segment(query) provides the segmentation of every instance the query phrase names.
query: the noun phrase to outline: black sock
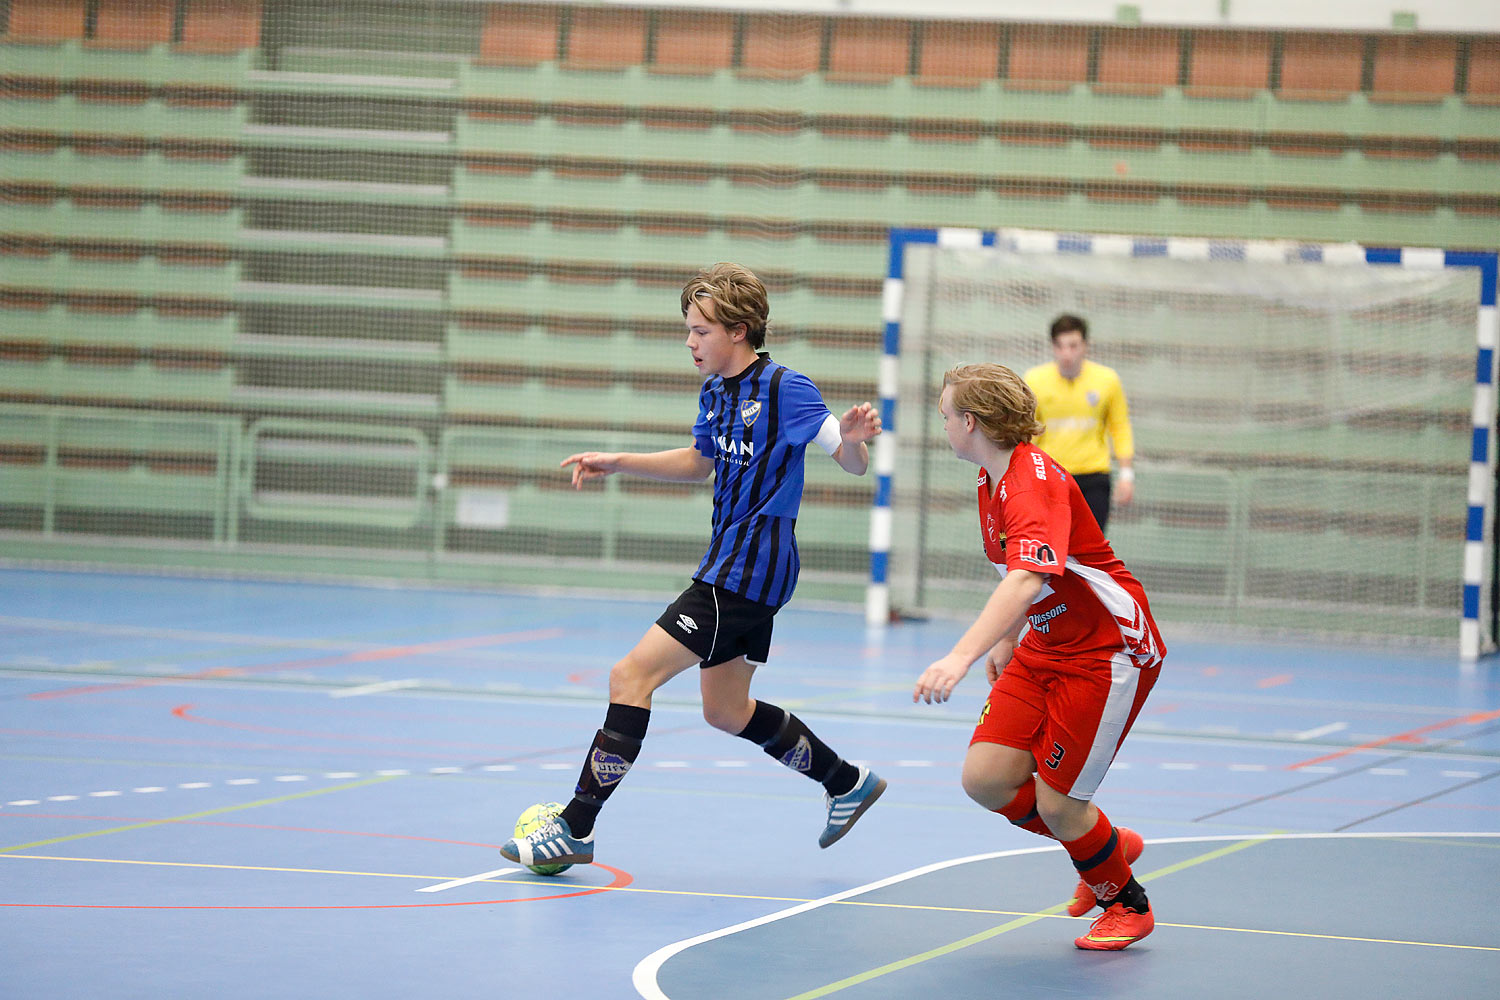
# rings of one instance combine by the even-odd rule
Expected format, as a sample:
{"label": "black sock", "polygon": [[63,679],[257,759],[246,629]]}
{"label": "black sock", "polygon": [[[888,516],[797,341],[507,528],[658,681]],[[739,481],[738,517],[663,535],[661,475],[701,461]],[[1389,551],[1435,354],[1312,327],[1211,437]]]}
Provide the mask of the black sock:
{"label": "black sock", "polygon": [[846,794],[854,788],[858,780],[858,769],[845,761],[825,744],[796,716],[768,703],[758,701],[749,722],[737,736],[757,744],[770,756],[784,765],[821,783],[831,796]]}
{"label": "black sock", "polygon": [[574,837],[583,838],[592,832],[597,816],[603,805],[638,757],[649,724],[650,709],[610,702],[603,727],[597,731],[583,765],[573,798],[561,813]]}
{"label": "black sock", "polygon": [[1108,900],[1099,900],[1100,907],[1106,910],[1115,903],[1120,903],[1138,913],[1147,913],[1151,909],[1144,889],[1136,879],[1132,876],[1124,888],[1112,898]]}

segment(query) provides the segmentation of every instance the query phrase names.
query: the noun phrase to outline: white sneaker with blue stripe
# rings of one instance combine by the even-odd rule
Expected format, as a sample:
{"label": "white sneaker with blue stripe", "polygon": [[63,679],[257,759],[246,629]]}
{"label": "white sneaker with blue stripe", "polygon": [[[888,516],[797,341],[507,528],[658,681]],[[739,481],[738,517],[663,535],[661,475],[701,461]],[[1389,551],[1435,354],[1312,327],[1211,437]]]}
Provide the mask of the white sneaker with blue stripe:
{"label": "white sneaker with blue stripe", "polygon": [[861,766],[858,779],[853,789],[847,793],[836,796],[824,794],[828,812],[826,827],[819,838],[819,847],[827,848],[844,836],[858,819],[881,795],[887,787],[887,782],[873,773],[868,767]]}
{"label": "white sneaker with blue stripe", "polygon": [[507,860],[525,865],[591,864],[594,857],[594,832],[581,839],[573,837],[567,821],[558,816],[524,837],[508,840],[499,850]]}

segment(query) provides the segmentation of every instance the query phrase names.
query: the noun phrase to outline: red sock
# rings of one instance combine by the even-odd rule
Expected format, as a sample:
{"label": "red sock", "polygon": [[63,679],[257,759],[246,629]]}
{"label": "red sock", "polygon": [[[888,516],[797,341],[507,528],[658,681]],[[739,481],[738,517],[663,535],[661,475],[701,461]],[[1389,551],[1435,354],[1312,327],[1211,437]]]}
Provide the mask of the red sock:
{"label": "red sock", "polygon": [[1088,885],[1102,904],[1114,899],[1131,879],[1132,871],[1125,858],[1118,834],[1101,810],[1093,830],[1076,840],[1061,842],[1069,854],[1084,883]]}
{"label": "red sock", "polygon": [[1040,818],[1036,806],[1036,795],[1034,781],[1027,780],[1018,790],[1010,802],[996,811],[1018,827],[1045,837],[1056,839],[1054,835]]}

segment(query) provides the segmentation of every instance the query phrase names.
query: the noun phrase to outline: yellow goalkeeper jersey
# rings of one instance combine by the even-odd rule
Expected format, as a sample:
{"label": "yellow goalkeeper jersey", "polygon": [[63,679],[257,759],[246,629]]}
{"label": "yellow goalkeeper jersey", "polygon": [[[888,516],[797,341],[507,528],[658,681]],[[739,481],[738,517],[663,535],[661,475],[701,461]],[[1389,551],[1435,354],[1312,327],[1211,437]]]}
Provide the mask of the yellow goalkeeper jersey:
{"label": "yellow goalkeeper jersey", "polygon": [[1037,415],[1046,430],[1033,442],[1054,458],[1065,470],[1076,475],[1109,472],[1111,451],[1122,461],[1133,459],[1133,440],[1125,394],[1117,373],[1111,368],[1084,360],[1077,378],[1071,380],[1063,378],[1054,362],[1031,368],[1023,377],[1038,399]]}

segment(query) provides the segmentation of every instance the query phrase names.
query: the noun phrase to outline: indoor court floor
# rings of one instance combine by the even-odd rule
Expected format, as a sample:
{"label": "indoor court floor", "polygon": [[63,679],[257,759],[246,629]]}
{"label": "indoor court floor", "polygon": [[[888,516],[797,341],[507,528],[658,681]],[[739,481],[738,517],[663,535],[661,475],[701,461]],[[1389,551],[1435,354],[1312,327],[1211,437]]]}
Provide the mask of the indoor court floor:
{"label": "indoor court floor", "polygon": [[1500,842],[1500,677],[1492,660],[1462,670],[1454,652],[1193,641],[1172,636],[1162,678],[1096,799],[1109,816],[1147,838],[1136,872],[1152,895],[1156,933],[1120,954],[1081,953],[1071,944],[1087,923],[1061,913],[1075,879],[1064,852],[969,803],[959,787],[959,764],[984,693],[983,670],[972,671],[947,706],[912,705],[912,682],[964,627],[939,619],[868,634],[858,613],[794,603],[778,618],[774,648],[753,693],[798,712],[837,750],[886,776],[890,790],[841,843],[821,851],[822,789],[703,722],[691,671],[659,692],[644,753],[600,819],[596,864],[546,879],[506,864],[497,851],[524,807],[569,796],[585,747],[604,716],[608,671],[673,595],[639,599],[4,569],[0,584],[0,997],[361,998],[448,997],[721,1000],[1049,997],[1493,998],[1500,980],[1500,932],[1495,905]]}

